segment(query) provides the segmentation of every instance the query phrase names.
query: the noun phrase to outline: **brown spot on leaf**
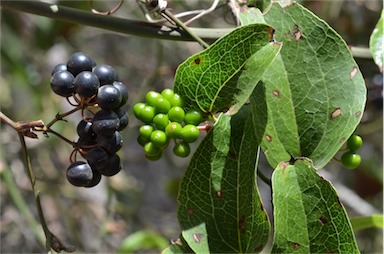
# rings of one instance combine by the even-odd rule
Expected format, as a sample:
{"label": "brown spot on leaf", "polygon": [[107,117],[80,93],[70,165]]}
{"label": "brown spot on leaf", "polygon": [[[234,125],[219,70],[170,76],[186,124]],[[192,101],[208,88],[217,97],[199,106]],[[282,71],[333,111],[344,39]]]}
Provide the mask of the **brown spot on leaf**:
{"label": "brown spot on leaf", "polygon": [[350,73],[350,79],[351,79],[356,76],[356,75],[358,72],[358,68],[356,67],[354,67]]}
{"label": "brown spot on leaf", "polygon": [[290,163],[288,162],[281,162],[282,169],[282,173],[284,173],[286,168]]}
{"label": "brown spot on leaf", "polygon": [[292,34],[295,40],[297,41],[301,39],[302,35],[301,30],[300,32],[299,26],[295,24],[294,29]]}
{"label": "brown spot on leaf", "polygon": [[355,113],[355,117],[357,118],[360,117],[361,113],[361,111],[359,111]]}
{"label": "brown spot on leaf", "polygon": [[280,91],[278,90],[273,90],[272,93],[274,96],[279,97],[280,97]]}
{"label": "brown spot on leaf", "polygon": [[337,108],[332,112],[330,117],[332,118],[330,119],[334,119],[342,114],[342,112],[340,108]]}
{"label": "brown spot on leaf", "polygon": [[223,192],[222,194],[222,190],[221,192],[220,190],[216,192],[216,195],[219,199],[222,198]]}
{"label": "brown spot on leaf", "polygon": [[344,143],[346,139],[345,137],[344,137],[340,139],[339,143]]}
{"label": "brown spot on leaf", "polygon": [[187,213],[189,216],[193,215],[193,209],[192,208],[188,208]]}
{"label": "brown spot on leaf", "polygon": [[196,243],[200,243],[201,238],[205,237],[204,236],[204,234],[198,233],[194,233],[193,236],[193,238]]}
{"label": "brown spot on leaf", "polygon": [[265,137],[268,142],[271,142],[272,141],[272,137],[270,135],[266,134]]}
{"label": "brown spot on leaf", "polygon": [[321,215],[319,219],[320,223],[323,225],[330,223],[329,222],[329,221],[325,216]]}
{"label": "brown spot on leaf", "polygon": [[200,58],[196,58],[195,60],[194,58],[194,63],[198,65],[200,64],[201,60]]}
{"label": "brown spot on leaf", "polygon": [[240,219],[238,225],[238,227],[242,233],[245,233],[246,232],[245,228],[245,224],[246,218],[244,214]]}
{"label": "brown spot on leaf", "polygon": [[270,42],[274,42],[275,41],[274,34],[275,30],[272,28],[271,27],[267,27],[267,30],[269,34],[269,40]]}
{"label": "brown spot on leaf", "polygon": [[300,244],[298,243],[293,243],[293,247],[296,251],[300,246]]}

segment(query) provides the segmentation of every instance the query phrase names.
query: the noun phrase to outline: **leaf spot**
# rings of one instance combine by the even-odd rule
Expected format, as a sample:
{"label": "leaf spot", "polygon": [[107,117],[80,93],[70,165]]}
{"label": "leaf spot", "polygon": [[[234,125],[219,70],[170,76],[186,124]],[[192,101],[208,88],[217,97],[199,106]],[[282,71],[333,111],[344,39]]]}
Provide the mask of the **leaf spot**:
{"label": "leaf spot", "polygon": [[331,119],[334,119],[342,114],[342,112],[340,108],[336,108],[331,114]]}
{"label": "leaf spot", "polygon": [[189,216],[193,215],[193,209],[192,208],[188,208],[187,213]]}
{"label": "leaf spot", "polygon": [[280,97],[280,91],[278,90],[273,90],[272,94],[277,97]]}
{"label": "leaf spot", "polygon": [[194,233],[193,236],[193,238],[196,243],[200,243],[201,238],[203,238],[204,234],[198,233]]}
{"label": "leaf spot", "polygon": [[245,221],[246,219],[244,214],[240,219],[238,225],[239,228],[242,233],[245,233],[246,232],[245,227]]}
{"label": "leaf spot", "polygon": [[283,162],[281,163],[282,169],[282,173],[284,174],[286,167],[291,163],[287,162]]}
{"label": "leaf spot", "polygon": [[355,117],[357,118],[361,115],[361,111],[359,111],[355,113]]}
{"label": "leaf spot", "polygon": [[356,76],[356,75],[358,72],[358,68],[356,67],[354,67],[352,71],[350,73],[350,79],[351,79]]}
{"label": "leaf spot", "polygon": [[330,223],[329,222],[329,221],[325,216],[321,215],[319,219],[320,223],[323,225]]}
{"label": "leaf spot", "polygon": [[339,143],[344,143],[346,139],[345,137],[344,137],[340,139]]}
{"label": "leaf spot", "polygon": [[268,142],[271,142],[272,141],[272,137],[270,135],[266,134],[265,137]]}
{"label": "leaf spot", "polygon": [[223,192],[222,194],[222,190],[221,192],[220,190],[216,192],[216,195],[219,199],[222,198]]}
{"label": "leaf spot", "polygon": [[293,247],[296,251],[300,246],[300,244],[298,243],[295,243],[294,242]]}
{"label": "leaf spot", "polygon": [[198,65],[200,64],[201,60],[200,58],[196,58],[195,60],[194,58],[194,63]]}
{"label": "leaf spot", "polygon": [[293,32],[290,33],[296,41],[300,40],[302,38],[302,34],[298,25],[296,23],[294,26]]}

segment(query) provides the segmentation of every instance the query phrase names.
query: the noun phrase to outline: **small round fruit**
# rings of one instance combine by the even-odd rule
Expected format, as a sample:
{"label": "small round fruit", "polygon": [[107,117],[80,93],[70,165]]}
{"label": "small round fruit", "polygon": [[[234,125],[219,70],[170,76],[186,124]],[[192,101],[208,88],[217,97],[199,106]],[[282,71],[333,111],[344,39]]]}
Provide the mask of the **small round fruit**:
{"label": "small round fruit", "polygon": [[181,133],[181,137],[185,142],[190,143],[191,143],[197,140],[199,136],[199,132],[198,128],[194,125],[188,124],[183,127]]}
{"label": "small round fruit", "polygon": [[157,129],[161,130],[165,130],[166,126],[170,123],[168,115],[166,114],[159,113],[153,118],[153,122]]}
{"label": "small round fruit", "polygon": [[138,120],[140,117],[140,113],[142,109],[146,106],[145,103],[136,103],[133,108],[134,114]]}
{"label": "small round fruit", "polygon": [[82,138],[83,141],[88,140],[94,140],[96,137],[96,135],[92,128],[92,124],[91,119],[88,119],[88,121],[85,121],[83,118],[78,124],[76,129],[79,137]]}
{"label": "small round fruit", "polygon": [[93,131],[98,135],[106,136],[110,136],[114,134],[115,132],[119,127],[119,119],[116,113],[113,111],[104,110],[102,109],[95,114],[93,118],[93,122],[92,127]]}
{"label": "small round fruit", "polygon": [[102,175],[107,176],[109,177],[117,174],[122,168],[122,163],[120,158],[117,154],[113,154],[109,159],[105,166],[98,170]]}
{"label": "small round fruit", "polygon": [[51,73],[51,76],[55,74],[56,72],[63,71],[67,71],[67,65],[65,64],[57,64],[53,69]]}
{"label": "small round fruit", "polygon": [[190,145],[188,143],[184,142],[177,142],[173,149],[173,153],[177,156],[184,158],[188,156],[190,153]]}
{"label": "small round fruit", "polygon": [[150,137],[153,131],[154,131],[154,127],[150,125],[142,125],[139,129],[139,133],[140,137],[141,137],[145,140],[149,141],[150,139]]}
{"label": "small round fruit", "polygon": [[155,115],[155,109],[151,106],[145,105],[140,112],[139,115],[138,119],[147,124],[152,123],[153,119]]}
{"label": "small round fruit", "polygon": [[341,158],[341,161],[344,166],[349,169],[354,169],[358,167],[360,165],[361,161],[361,156],[358,154],[352,151],[348,151],[344,153]]}
{"label": "small round fruit", "polygon": [[185,115],[185,116],[184,120],[185,124],[199,125],[201,122],[203,118],[202,114],[199,111],[195,110],[188,110]]}
{"label": "small round fruit", "polygon": [[92,71],[92,68],[96,66],[95,62],[91,57],[86,54],[82,52],[75,52],[69,59],[67,63],[67,70],[73,74],[75,76],[79,74],[80,72],[85,71]]}
{"label": "small round fruit", "polygon": [[117,115],[119,119],[119,126],[117,130],[120,131],[121,131],[127,127],[129,123],[129,118],[127,113],[124,109],[120,108],[116,109],[114,111]]}
{"label": "small round fruit", "polygon": [[180,138],[182,129],[183,128],[180,123],[176,122],[172,122],[166,126],[165,131],[166,135],[171,138],[175,139]]}
{"label": "small round fruit", "polygon": [[98,136],[97,139],[97,145],[103,149],[109,154],[111,155],[115,153],[121,149],[123,145],[123,138],[119,131],[114,131],[116,132],[112,135],[108,137],[102,136]]}
{"label": "small round fruit", "polygon": [[155,104],[155,108],[156,112],[161,113],[167,114],[170,109],[171,109],[171,105],[168,100],[161,96],[160,96],[156,99]]}
{"label": "small round fruit", "polygon": [[161,159],[163,153],[161,151],[158,155],[154,156],[150,156],[147,154],[145,154],[145,156],[148,160],[152,161],[156,161],[160,159]]}
{"label": "small round fruit", "polygon": [[170,103],[173,108],[175,106],[184,107],[184,102],[182,98],[177,94],[173,94],[175,95],[170,99],[169,100]]}
{"label": "small round fruit", "polygon": [[144,145],[144,151],[146,155],[150,157],[154,157],[162,154],[163,149],[157,146],[152,142],[149,142]]}
{"label": "small round fruit", "polygon": [[117,109],[120,105],[122,100],[122,96],[120,92],[115,86],[111,85],[102,85],[98,90],[96,100],[99,106],[103,109],[108,110],[113,109]]}
{"label": "small round fruit", "polygon": [[178,122],[180,123],[184,121],[185,113],[184,109],[178,106],[174,106],[169,110],[168,114],[170,121],[174,122]]}
{"label": "small round fruit", "polygon": [[101,180],[102,176],[100,172],[98,170],[94,169],[91,167],[92,168],[92,172],[93,176],[91,182],[90,182],[87,184],[82,187],[90,188],[96,186]]}
{"label": "small round fruit", "polygon": [[112,84],[115,80],[115,75],[116,77],[115,71],[112,66],[104,64],[100,64],[102,65],[96,65],[92,70],[92,71],[99,79],[101,87],[102,86],[108,84]]}
{"label": "small round fruit", "polygon": [[162,96],[169,101],[170,100],[172,99],[174,95],[174,91],[171,89],[168,88],[164,89],[161,93]]}
{"label": "small round fruit", "polygon": [[143,137],[139,135],[137,138],[137,141],[139,145],[144,147],[149,141],[144,139]]}
{"label": "small round fruit", "polygon": [[153,91],[149,91],[146,95],[146,101],[148,105],[155,107],[156,101],[159,97],[161,97],[160,93]]}
{"label": "small round fruit", "polygon": [[118,106],[120,107],[124,106],[128,100],[129,96],[129,93],[127,88],[123,83],[119,81],[115,81],[114,83],[113,81],[113,86],[117,88],[120,92],[122,96],[122,100],[120,105]]}
{"label": "small round fruit", "polygon": [[98,77],[93,73],[89,71],[83,71],[77,75],[74,81],[74,86],[76,94],[77,93],[81,96],[85,98],[88,98],[92,96],[97,94],[100,84]]}
{"label": "small round fruit", "polygon": [[95,147],[91,149],[86,153],[85,158],[91,167],[96,169],[101,168],[104,166],[105,166],[109,159],[109,155],[108,154],[103,148],[99,147]]}
{"label": "small round fruit", "polygon": [[66,176],[68,180],[72,185],[80,187],[85,186],[91,183],[93,176],[92,170],[89,164],[83,161],[76,161],[69,166],[66,173]]}
{"label": "small round fruit", "polygon": [[57,94],[64,97],[68,97],[72,95],[75,91],[74,81],[75,79],[73,75],[70,72],[66,71],[59,71],[55,73],[54,73],[50,79],[51,89]]}
{"label": "small round fruit", "polygon": [[153,131],[150,137],[150,142],[159,147],[165,147],[169,142],[169,140],[167,136],[164,131],[158,130],[154,130],[156,131]]}
{"label": "small round fruit", "polygon": [[353,151],[357,151],[363,144],[363,140],[360,136],[356,135],[352,135],[347,141],[347,146],[349,150]]}

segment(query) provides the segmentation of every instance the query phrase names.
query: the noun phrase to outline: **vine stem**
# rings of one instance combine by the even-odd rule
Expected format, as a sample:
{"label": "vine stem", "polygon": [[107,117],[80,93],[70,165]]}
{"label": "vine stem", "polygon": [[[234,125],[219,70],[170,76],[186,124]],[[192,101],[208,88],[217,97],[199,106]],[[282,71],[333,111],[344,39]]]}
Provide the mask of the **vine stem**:
{"label": "vine stem", "polygon": [[[115,17],[108,15],[103,15],[95,14],[90,11],[84,11],[69,7],[46,3],[38,1],[22,0],[1,0],[1,8],[5,9],[9,9],[51,18],[73,23],[89,26],[96,27],[110,31],[150,38],[183,41],[194,41],[196,38],[191,37],[189,33],[179,28],[153,24],[148,22],[138,21]],[[212,42],[234,30],[236,28],[225,28],[221,29],[217,28],[204,28],[188,27],[188,30],[206,42]],[[364,48],[360,47],[350,46],[353,56],[357,58],[367,58],[372,59],[372,54],[369,53],[369,48],[365,47]]]}

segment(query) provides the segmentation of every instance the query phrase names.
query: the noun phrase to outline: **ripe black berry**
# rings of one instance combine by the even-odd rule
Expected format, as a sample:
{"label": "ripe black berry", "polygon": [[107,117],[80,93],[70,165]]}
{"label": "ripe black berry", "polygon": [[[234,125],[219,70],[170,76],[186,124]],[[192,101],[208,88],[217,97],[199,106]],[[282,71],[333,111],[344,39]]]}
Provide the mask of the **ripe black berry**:
{"label": "ripe black berry", "polygon": [[115,86],[120,92],[122,96],[122,100],[120,105],[118,106],[120,107],[124,106],[128,100],[129,96],[128,90],[126,86],[121,82],[117,81],[115,81],[114,83],[113,81],[113,86]]}
{"label": "ripe black berry", "polygon": [[67,70],[71,72],[74,76],[78,75],[80,72],[85,71],[92,71],[92,68],[96,66],[95,62],[91,57],[86,54],[82,52],[77,52],[72,55],[69,59],[67,63]]}
{"label": "ripe black berry", "polygon": [[65,64],[57,64],[53,69],[51,73],[51,76],[57,72],[62,71],[67,71],[67,65]]}
{"label": "ripe black berry", "polygon": [[101,87],[102,86],[107,84],[111,84],[115,81],[115,77],[116,75],[114,70],[110,65],[102,64],[94,67],[92,71],[99,79]]}
{"label": "ripe black berry", "polygon": [[117,130],[120,131],[121,131],[127,127],[129,123],[129,120],[127,112],[123,109],[121,108],[117,108],[119,109],[114,110],[118,117],[120,122]]}
{"label": "ripe black berry", "polygon": [[105,166],[109,160],[109,156],[107,152],[103,149],[99,147],[94,147],[96,148],[93,148],[87,152],[85,157],[91,168],[99,169]]}
{"label": "ripe black berry", "polygon": [[112,176],[118,173],[122,168],[122,164],[120,158],[117,154],[115,154],[111,156],[108,162],[103,168],[99,169],[99,171],[102,175],[107,176]]}
{"label": "ripe black berry", "polygon": [[90,184],[93,178],[93,174],[90,165],[85,162],[81,161],[77,161],[77,162],[72,163],[67,170],[66,175],[69,182],[75,186],[81,187]]}
{"label": "ripe black berry", "polygon": [[110,154],[114,154],[115,153],[121,149],[123,144],[123,139],[120,133],[121,132],[115,131],[115,133],[109,137],[102,136],[98,136],[97,141],[97,145],[102,148],[107,152]]}
{"label": "ripe black berry", "polygon": [[104,110],[102,109],[94,115],[92,127],[93,131],[98,135],[109,136],[113,135],[115,131],[119,128],[119,119],[116,113],[113,111]]}
{"label": "ripe black berry", "polygon": [[91,181],[87,184],[82,187],[90,188],[95,186],[100,182],[102,177],[101,173],[97,170],[92,168],[92,172],[93,176]]}
{"label": "ripe black berry", "polygon": [[104,85],[99,88],[98,91],[97,95],[96,100],[98,104],[101,108],[106,110],[115,109],[119,107],[121,103],[122,100],[122,96],[119,90],[119,89],[112,85]]}
{"label": "ripe black berry", "polygon": [[60,71],[53,74],[50,80],[51,87],[54,92],[59,95],[64,97],[68,97],[72,95],[73,94],[75,90],[74,85],[74,77],[70,72],[66,71]]}
{"label": "ripe black berry", "polygon": [[96,95],[97,92],[100,86],[100,83],[97,76],[93,73],[88,71],[83,71],[77,75],[74,81],[75,92],[79,94],[81,96],[85,98],[92,97],[90,96]]}

